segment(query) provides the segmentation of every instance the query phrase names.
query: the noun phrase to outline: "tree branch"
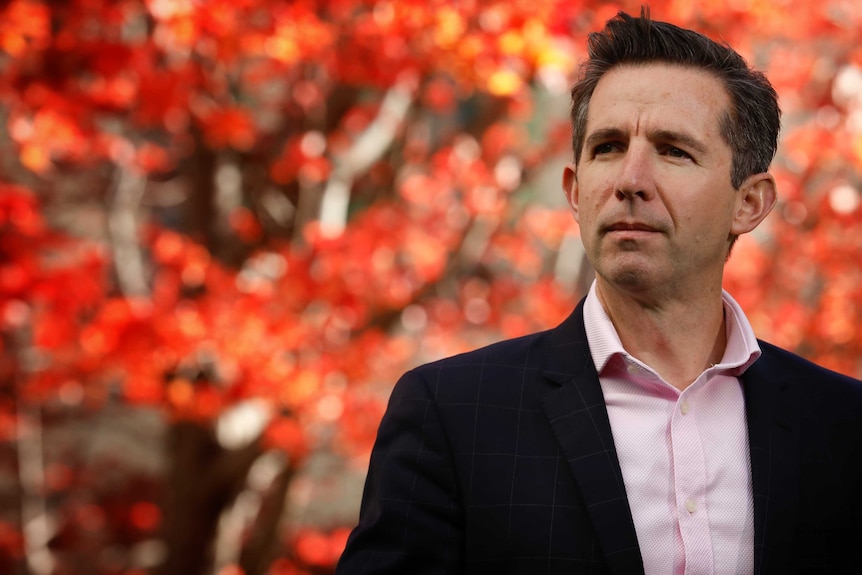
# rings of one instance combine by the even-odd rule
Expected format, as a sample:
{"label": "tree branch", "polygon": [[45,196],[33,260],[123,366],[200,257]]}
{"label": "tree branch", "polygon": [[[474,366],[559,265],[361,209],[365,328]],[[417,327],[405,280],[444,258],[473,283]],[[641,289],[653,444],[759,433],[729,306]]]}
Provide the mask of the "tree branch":
{"label": "tree branch", "polygon": [[17,441],[19,465],[19,479],[22,493],[21,506],[22,531],[27,564],[33,575],[50,575],[55,569],[55,560],[48,544],[54,532],[54,526],[49,516],[44,494],[45,484],[45,475],[43,459],[42,426],[38,408],[28,410],[19,399],[17,419]]}
{"label": "tree branch", "polygon": [[335,165],[322,195],[320,211],[320,222],[322,234],[332,237],[340,236],[346,226],[351,187],[356,176],[368,170],[386,151],[390,147],[412,104],[417,82],[417,78],[412,74],[404,74],[387,92],[381,104],[376,118],[356,140],[348,151],[336,159]]}
{"label": "tree branch", "polygon": [[136,215],[141,203],[145,187],[144,177],[117,165],[108,213],[108,226],[115,269],[120,290],[126,296],[142,296],[148,294],[149,290],[145,271],[144,257],[138,240]]}

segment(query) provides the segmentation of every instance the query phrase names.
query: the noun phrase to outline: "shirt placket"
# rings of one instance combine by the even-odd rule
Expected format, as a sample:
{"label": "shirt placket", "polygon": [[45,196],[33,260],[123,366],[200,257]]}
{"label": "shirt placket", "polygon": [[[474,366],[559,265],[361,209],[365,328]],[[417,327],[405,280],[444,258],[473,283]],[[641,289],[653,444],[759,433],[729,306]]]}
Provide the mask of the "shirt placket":
{"label": "shirt placket", "polygon": [[682,393],[677,400],[671,420],[671,448],[677,520],[684,551],[685,565],[684,574],[689,575],[712,575],[714,571],[712,547],[706,501],[707,479],[706,461],[697,421],[697,407],[693,386]]}

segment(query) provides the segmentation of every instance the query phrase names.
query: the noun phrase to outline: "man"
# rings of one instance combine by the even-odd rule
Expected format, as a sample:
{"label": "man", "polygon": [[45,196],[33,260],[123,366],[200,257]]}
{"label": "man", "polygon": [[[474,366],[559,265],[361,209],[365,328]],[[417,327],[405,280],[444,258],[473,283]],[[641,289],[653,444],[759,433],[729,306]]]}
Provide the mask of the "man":
{"label": "man", "polygon": [[735,238],[756,228],[776,202],[775,182],[767,170],[775,152],[780,114],[773,87],[735,52],[689,30],[621,13],[589,40],[590,58],[573,90],[574,163],[564,170],[563,184],[597,277],[588,295],[559,327],[430,364],[407,373],[395,388],[372,455],[359,524],[351,536],[336,573],[342,574],[717,574],[862,573],[862,384],[756,339],[742,310],[722,288],[723,267]]}

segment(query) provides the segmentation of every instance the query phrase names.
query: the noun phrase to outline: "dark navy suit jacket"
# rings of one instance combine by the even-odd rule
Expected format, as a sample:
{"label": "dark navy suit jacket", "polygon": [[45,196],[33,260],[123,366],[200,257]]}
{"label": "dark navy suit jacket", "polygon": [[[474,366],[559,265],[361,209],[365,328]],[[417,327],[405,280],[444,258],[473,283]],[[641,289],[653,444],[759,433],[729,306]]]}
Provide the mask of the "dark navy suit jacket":
{"label": "dark navy suit jacket", "polygon": [[[372,454],[360,516],[336,571],[337,575],[384,574],[525,574],[643,574],[642,560],[599,381],[586,340],[582,301],[570,317],[556,328],[422,366],[404,375],[395,387]],[[762,341],[763,355],[742,375],[748,423],[754,500],[755,575],[862,573],[862,382],[830,371]]]}

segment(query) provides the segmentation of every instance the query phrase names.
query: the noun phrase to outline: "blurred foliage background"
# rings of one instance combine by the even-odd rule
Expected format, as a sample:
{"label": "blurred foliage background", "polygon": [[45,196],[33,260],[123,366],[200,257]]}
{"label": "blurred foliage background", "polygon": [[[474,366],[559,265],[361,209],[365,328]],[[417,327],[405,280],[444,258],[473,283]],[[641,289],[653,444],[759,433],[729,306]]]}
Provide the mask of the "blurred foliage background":
{"label": "blurred foliage background", "polygon": [[[392,384],[409,367],[488,342],[554,326],[566,316],[593,279],[560,188],[561,167],[569,160],[568,90],[584,54],[585,38],[621,9],[637,13],[639,3],[578,0],[380,0],[12,0],[0,5],[0,273],[0,572],[19,574],[331,574],[357,512],[368,453]],[[862,7],[852,0],[745,0],[719,1],[655,0],[651,14],[726,41],[766,72],[780,93],[784,122],[780,154],[773,166],[782,199],[765,226],[736,244],[725,283],[745,308],[760,336],[842,372],[862,376],[862,46]]]}

